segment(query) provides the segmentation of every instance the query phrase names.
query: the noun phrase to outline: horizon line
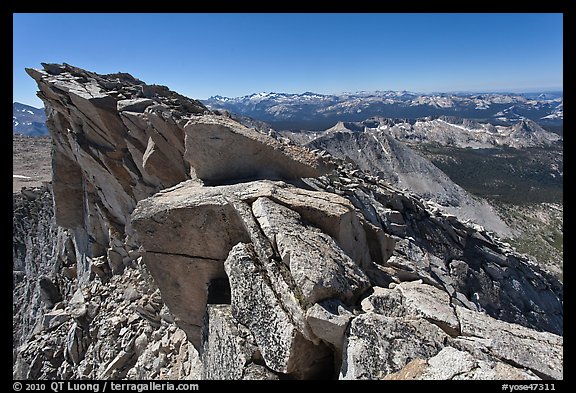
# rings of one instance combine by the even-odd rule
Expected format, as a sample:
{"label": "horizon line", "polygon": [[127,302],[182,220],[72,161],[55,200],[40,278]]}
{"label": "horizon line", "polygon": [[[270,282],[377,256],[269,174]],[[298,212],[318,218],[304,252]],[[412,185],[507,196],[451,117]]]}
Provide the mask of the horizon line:
{"label": "horizon line", "polygon": [[[249,94],[234,96],[226,96],[218,94],[205,98],[201,98],[187,97],[189,98],[196,99],[201,101],[210,99],[215,97],[230,98],[241,98],[259,94],[274,94],[303,95],[308,93],[325,96],[336,96],[350,94],[388,92],[401,93],[407,93],[423,95],[448,94],[520,94],[518,95],[526,94],[561,93],[563,96],[563,87],[548,87],[546,88],[530,88],[522,89],[500,90],[486,90],[482,91],[478,90],[454,90],[440,91],[436,90],[432,91],[400,90],[395,90],[391,89],[387,90],[379,90],[381,89],[371,90],[343,91],[339,93],[320,93],[308,90],[300,93],[288,92],[262,91]],[[30,104],[19,101],[13,100],[13,104],[16,103],[23,104],[38,109],[42,109]]]}
{"label": "horizon line", "polygon": [[206,100],[214,97],[233,98],[247,97],[248,96],[262,94],[278,94],[303,95],[308,93],[326,96],[335,96],[349,94],[370,93],[387,92],[391,92],[400,93],[398,92],[426,95],[439,94],[515,94],[556,93],[563,92],[563,87],[547,87],[545,88],[527,88],[525,89],[515,88],[508,90],[465,90],[448,90],[444,91],[438,90],[432,90],[424,91],[400,89],[399,90],[391,89],[384,90],[380,89],[370,90],[343,91],[338,93],[321,93],[308,90],[301,92],[271,91],[261,91],[248,94],[233,96],[228,96],[219,94],[213,95],[207,98],[199,98],[199,100]]}

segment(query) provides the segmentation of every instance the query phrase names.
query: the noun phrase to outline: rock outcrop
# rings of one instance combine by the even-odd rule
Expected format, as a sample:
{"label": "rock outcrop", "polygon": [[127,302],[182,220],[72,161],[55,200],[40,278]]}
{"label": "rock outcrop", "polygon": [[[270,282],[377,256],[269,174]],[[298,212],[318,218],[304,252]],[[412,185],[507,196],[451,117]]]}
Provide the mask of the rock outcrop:
{"label": "rock outcrop", "polygon": [[13,194],[13,237],[12,241],[13,253],[13,361],[18,357],[17,349],[38,329],[37,322],[43,320],[47,328],[53,327],[61,322],[64,317],[53,315],[44,316],[45,311],[49,311],[60,299],[71,295],[72,288],[66,288],[61,283],[66,280],[61,273],[64,268],[66,272],[74,263],[75,254],[68,231],[58,227],[54,221],[52,205],[52,195],[49,187],[45,186],[35,189],[24,189],[21,193]]}
{"label": "rock outcrop", "polygon": [[[359,253],[368,249],[365,234],[350,202],[337,195],[299,189],[282,182],[260,181],[224,186],[205,187],[190,181],[158,193],[155,197],[142,201],[132,215],[132,222],[146,251],[144,259],[157,278],[165,299],[181,320],[191,339],[199,345],[200,332],[211,281],[226,278],[224,261],[228,262],[228,277],[234,265],[229,252],[239,243],[253,242],[260,266],[275,258],[279,260],[268,274],[284,281],[279,288],[273,288],[277,296],[286,296],[286,288],[291,292],[290,301],[298,310],[296,320],[303,320],[304,311],[301,306],[332,298],[353,302],[370,285],[367,277],[352,258],[366,265],[370,262],[369,255]],[[239,289],[232,286],[232,299]],[[304,225],[304,220],[317,226]],[[172,228],[182,228],[175,232]],[[282,298],[285,307],[287,300]]]}
{"label": "rock outcrop", "polygon": [[[40,236],[48,248],[60,243],[59,259],[39,260],[34,256],[39,246],[15,247],[15,276],[20,277],[21,288],[38,294],[31,311],[22,302],[14,308],[19,315],[34,315],[42,322],[36,335],[15,324],[15,376],[19,378],[145,378],[280,379],[336,378],[353,379],[562,378],[562,284],[481,228],[442,213],[431,204],[326,154],[322,155],[239,124],[161,86],[149,86],[127,74],[99,75],[67,65],[46,64],[43,71],[29,70],[46,105],[53,142],[54,222],[49,207],[50,193],[45,193],[36,230],[19,232],[20,245]],[[29,270],[36,264],[53,271],[53,279]],[[24,209],[14,225],[30,220]],[[452,355],[462,361],[446,362]]]}
{"label": "rock outcrop", "polygon": [[495,320],[484,313],[451,304],[446,293],[425,283],[420,280],[391,285],[391,289],[375,287],[373,294],[364,299],[362,307],[366,312],[353,320],[348,336],[341,377],[348,379],[531,379],[538,377],[545,379],[562,379],[563,360],[562,355],[563,340],[560,336],[544,332],[538,332],[518,325]]}

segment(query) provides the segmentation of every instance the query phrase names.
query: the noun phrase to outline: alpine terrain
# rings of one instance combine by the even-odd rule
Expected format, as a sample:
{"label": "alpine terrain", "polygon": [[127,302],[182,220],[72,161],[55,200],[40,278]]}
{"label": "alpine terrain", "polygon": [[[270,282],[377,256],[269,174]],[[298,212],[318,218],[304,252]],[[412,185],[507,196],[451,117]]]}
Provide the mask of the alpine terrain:
{"label": "alpine terrain", "polygon": [[[488,204],[449,184],[446,177],[379,123],[359,133],[359,125],[342,123],[300,146],[258,122],[220,112],[159,85],[149,85],[126,73],[101,75],[65,64],[43,64],[43,69],[26,69],[36,82],[46,111],[50,133],[52,181],[13,193],[13,375],[15,379],[443,379],[483,379],[534,380],[563,378],[563,284],[556,276],[474,221],[474,209],[480,209],[494,230],[510,231]],[[435,194],[413,193],[415,171],[423,169]],[[366,148],[366,161],[355,159],[370,139],[382,149]],[[376,164],[375,155],[395,151],[398,157]],[[441,208],[456,201],[467,216]],[[538,143],[555,143],[548,134],[535,137]],[[514,131],[496,128],[504,141]],[[553,99],[541,116],[561,104]],[[516,131],[533,133],[531,122]]]}
{"label": "alpine terrain", "polygon": [[538,257],[540,263],[560,277],[563,273],[563,141],[560,135],[545,130],[539,124],[525,118],[510,126],[504,126],[451,117],[426,118],[406,120],[375,117],[359,122],[340,122],[323,132],[298,130],[294,131],[285,130],[278,132],[293,141],[320,151],[326,151],[339,158],[355,163],[362,169],[399,187],[410,190],[438,204],[439,208],[462,219],[469,219],[504,237],[519,250]]}
{"label": "alpine terrain", "polygon": [[234,98],[218,96],[211,97],[203,102],[210,108],[227,110],[231,112],[269,122],[275,129],[291,129],[322,130],[332,126],[339,121],[354,122],[385,114],[389,118],[413,119],[431,116],[456,116],[460,118],[483,120],[504,125],[509,125],[525,118],[552,126],[563,125],[563,96],[561,92],[553,92],[532,94],[496,93],[438,93],[424,94],[405,91],[366,91],[334,95],[327,95],[310,92],[299,94],[264,92]]}

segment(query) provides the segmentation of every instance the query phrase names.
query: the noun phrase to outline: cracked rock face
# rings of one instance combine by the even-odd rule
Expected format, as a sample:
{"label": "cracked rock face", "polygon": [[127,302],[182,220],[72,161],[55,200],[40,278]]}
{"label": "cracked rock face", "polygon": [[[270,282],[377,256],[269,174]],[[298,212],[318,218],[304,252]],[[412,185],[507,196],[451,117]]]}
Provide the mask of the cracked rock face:
{"label": "cracked rock face", "polygon": [[[205,187],[192,182],[184,183],[143,201],[133,213],[132,221],[139,239],[146,250],[144,260],[155,276],[165,299],[196,345],[200,345],[200,331],[208,295],[205,289],[210,281],[224,277],[224,263],[237,243],[252,243],[256,257],[265,265],[273,263],[283,282],[282,287],[270,289],[281,294],[287,287],[298,304],[300,319],[308,306],[322,300],[334,298],[352,304],[370,285],[369,279],[359,266],[340,247],[337,241],[312,224],[319,223],[334,233],[339,233],[341,225],[362,227],[360,222],[348,223],[347,217],[354,207],[344,198],[324,193],[301,190],[282,182],[259,181],[228,186]],[[355,247],[367,249],[365,238],[357,238]],[[311,212],[301,209],[309,201]],[[344,243],[351,249],[349,239],[343,239]],[[235,288],[231,284],[233,297]],[[303,219],[310,223],[305,226]]]}
{"label": "cracked rock face", "polygon": [[517,379],[562,378],[563,285],[485,230],[440,212],[433,204],[324,153],[314,152],[240,124],[162,86],[148,85],[127,74],[100,75],[67,65],[45,64],[43,70],[27,70],[37,82],[46,107],[53,146],[53,191],[26,191],[14,196],[14,375],[18,378],[122,378],[289,379],[331,378],[354,379]]}
{"label": "cracked rock face", "polygon": [[[374,288],[374,293],[363,300],[363,308],[366,312],[361,319],[355,318],[348,334],[341,379],[537,379],[562,379],[562,357],[563,337],[545,332],[539,332],[517,325],[496,320],[484,313],[451,305],[446,293],[419,281],[392,285],[392,289]],[[407,335],[404,331],[414,327],[406,326],[406,321],[417,322],[421,333]],[[406,341],[416,336],[425,341],[407,346],[415,352],[405,352]],[[364,356],[366,351],[380,351],[372,356]],[[387,327],[394,323],[391,334]],[[401,344],[398,348],[393,347],[397,341]]]}

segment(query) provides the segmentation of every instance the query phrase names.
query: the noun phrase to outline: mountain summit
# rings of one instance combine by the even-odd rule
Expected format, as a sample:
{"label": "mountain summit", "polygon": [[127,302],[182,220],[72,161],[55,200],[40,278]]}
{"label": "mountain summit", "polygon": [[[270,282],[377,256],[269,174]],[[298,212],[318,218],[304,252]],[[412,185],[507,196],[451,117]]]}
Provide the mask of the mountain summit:
{"label": "mountain summit", "polygon": [[14,194],[14,377],[18,379],[197,379],[402,379],[410,376],[421,379],[561,379],[563,375],[563,336],[562,284],[479,226],[463,222],[408,191],[402,191],[344,161],[245,126],[163,86],[149,85],[125,73],[101,75],[64,64],[44,64],[44,70],[29,69],[47,109],[52,139],[53,186]]}

